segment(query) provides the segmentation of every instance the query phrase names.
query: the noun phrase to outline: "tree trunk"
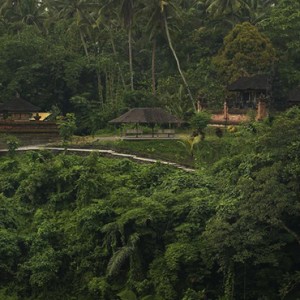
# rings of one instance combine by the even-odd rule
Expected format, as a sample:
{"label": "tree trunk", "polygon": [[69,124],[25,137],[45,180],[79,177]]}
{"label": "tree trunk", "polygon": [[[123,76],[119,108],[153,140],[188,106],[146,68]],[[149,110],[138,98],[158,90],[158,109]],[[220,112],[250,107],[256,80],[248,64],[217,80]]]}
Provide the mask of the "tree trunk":
{"label": "tree trunk", "polygon": [[156,85],[155,68],[156,52],[156,40],[154,37],[152,47],[152,92],[155,97],[156,94]]}
{"label": "tree trunk", "polygon": [[80,37],[84,50],[86,56],[88,60],[89,63],[90,60],[89,55],[87,47],[82,31],[79,29]]}
{"label": "tree trunk", "polygon": [[229,300],[235,299],[234,298],[234,280],[235,282],[234,265],[231,261],[226,271],[225,278],[225,283],[224,290],[225,298]]}
{"label": "tree trunk", "polygon": [[[110,40],[111,42],[113,53],[116,59],[117,60],[117,54],[114,42],[113,36],[111,32],[111,29],[109,29]],[[119,62],[117,61],[116,64],[117,64],[119,71],[120,76],[124,90],[126,87],[126,86],[124,78]]]}
{"label": "tree trunk", "polygon": [[133,71],[132,54],[132,34],[131,21],[128,28],[128,44],[129,56],[129,60],[130,76],[130,86],[132,92],[134,90],[133,77]]}
{"label": "tree trunk", "polygon": [[180,74],[186,88],[193,107],[196,112],[196,108],[193,97],[190,90],[189,86],[181,69],[180,63],[172,43],[169,31],[168,24],[165,12],[164,15],[163,14],[165,29],[169,46],[176,61],[178,70]]}

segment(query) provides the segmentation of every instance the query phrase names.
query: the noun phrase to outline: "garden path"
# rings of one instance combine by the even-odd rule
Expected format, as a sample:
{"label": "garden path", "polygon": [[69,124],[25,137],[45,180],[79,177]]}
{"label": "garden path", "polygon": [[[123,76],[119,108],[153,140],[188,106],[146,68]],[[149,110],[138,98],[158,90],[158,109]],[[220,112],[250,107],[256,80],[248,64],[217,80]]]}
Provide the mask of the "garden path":
{"label": "garden path", "polygon": [[[194,172],[197,170],[183,166],[176,163],[161,160],[155,159],[144,158],[133,154],[127,154],[118,152],[111,150],[92,149],[74,148],[67,148],[66,151],[73,152],[82,152],[80,153],[95,152],[100,153],[107,156],[110,156],[122,158],[126,158],[145,163],[156,163],[158,162],[162,164],[172,166],[187,172]],[[35,145],[33,146],[28,146],[20,147],[16,150],[19,151],[41,150],[44,150],[61,151],[65,151],[64,147],[54,147],[42,145]],[[7,152],[7,150],[5,149],[0,149],[0,152]]]}

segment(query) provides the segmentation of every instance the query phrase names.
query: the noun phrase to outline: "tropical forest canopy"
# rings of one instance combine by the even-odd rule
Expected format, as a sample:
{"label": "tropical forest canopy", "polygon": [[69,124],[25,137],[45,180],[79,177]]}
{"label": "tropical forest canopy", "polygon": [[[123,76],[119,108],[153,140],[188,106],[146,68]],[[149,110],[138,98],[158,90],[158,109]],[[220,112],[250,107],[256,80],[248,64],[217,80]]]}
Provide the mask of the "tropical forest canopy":
{"label": "tropical forest canopy", "polygon": [[[260,122],[249,121],[238,128],[186,146],[188,153],[195,162],[195,172],[187,172],[160,164],[138,164],[130,160],[105,158],[95,153],[86,156],[40,151],[16,154],[13,146],[7,155],[0,156],[0,299],[10,300],[79,299],[125,300],[284,299],[300,299],[300,185],[300,108],[292,108]],[[26,0],[12,1],[2,0],[0,10],[0,102],[8,101],[17,91],[25,99],[47,110],[60,111],[71,118],[65,137],[75,128],[75,116],[82,134],[107,126],[107,121],[130,107],[161,106],[184,118],[193,112],[197,100],[205,101],[210,107],[220,107],[226,94],[226,85],[242,75],[268,74],[274,79],[274,104],[284,104],[288,90],[300,84],[300,15],[300,0],[259,1],[223,0],[192,1],[100,0]],[[204,135],[206,121],[196,116],[191,122]]]}
{"label": "tropical forest canopy", "polygon": [[[31,152],[21,155],[12,153],[0,159],[0,299],[21,300],[44,299],[165,300],[238,299],[298,299],[300,295],[300,222],[300,187],[300,142],[299,138],[300,122],[300,109],[293,108],[281,115],[262,123],[248,124],[226,138],[219,138],[219,149],[226,149],[221,156],[208,159],[208,154],[200,143],[195,155],[198,162],[198,171],[190,173],[160,164],[143,165],[127,160],[104,158],[95,153],[88,156],[77,156],[63,153],[59,155],[47,151]],[[211,144],[210,154],[218,148]]]}
{"label": "tropical forest canopy", "polygon": [[300,83],[300,69],[299,18],[300,0],[294,0],[164,0],[1,0],[0,12],[0,103],[8,100],[18,92],[25,99],[40,106],[43,110],[60,109],[61,113],[75,112],[81,133],[94,131],[105,126],[108,120],[131,107],[159,106],[164,107],[183,118],[194,109],[196,100],[204,101],[211,108],[221,107],[223,101],[227,95],[226,86],[240,76],[262,73],[269,74],[274,81],[274,103],[283,107],[288,91]]}

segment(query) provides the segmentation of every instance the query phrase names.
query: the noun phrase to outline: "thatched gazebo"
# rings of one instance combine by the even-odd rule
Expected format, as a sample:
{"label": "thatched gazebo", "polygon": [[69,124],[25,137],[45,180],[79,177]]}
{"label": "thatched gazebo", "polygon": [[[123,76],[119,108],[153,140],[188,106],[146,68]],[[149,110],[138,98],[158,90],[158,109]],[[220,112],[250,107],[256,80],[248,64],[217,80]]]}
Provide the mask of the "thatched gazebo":
{"label": "thatched gazebo", "polygon": [[176,117],[161,108],[134,108],[117,118],[108,122],[111,124],[124,124],[129,123],[136,124],[136,137],[140,133],[142,133],[138,131],[138,124],[149,124],[152,129],[152,136],[154,136],[154,128],[155,124],[180,124],[182,121]]}
{"label": "thatched gazebo", "polygon": [[33,113],[38,113],[40,110],[40,108],[34,105],[23,99],[17,94],[14,98],[0,105],[0,115],[1,113],[3,119],[7,119],[15,121],[18,120],[22,121],[26,121],[30,119]]}
{"label": "thatched gazebo", "polygon": [[238,92],[236,99],[229,101],[228,105],[232,108],[243,109],[248,109],[250,108],[255,109],[258,103],[258,99],[263,97],[267,97],[270,93],[271,89],[270,77],[266,75],[260,74],[255,76],[247,77],[242,77],[237,80],[231,84],[227,87],[228,91],[234,92]]}

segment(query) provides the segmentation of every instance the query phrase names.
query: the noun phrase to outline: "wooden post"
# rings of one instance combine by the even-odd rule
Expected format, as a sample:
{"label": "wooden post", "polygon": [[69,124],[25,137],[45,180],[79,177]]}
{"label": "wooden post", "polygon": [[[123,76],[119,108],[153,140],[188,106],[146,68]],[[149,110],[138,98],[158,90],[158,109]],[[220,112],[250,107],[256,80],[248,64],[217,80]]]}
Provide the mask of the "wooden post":
{"label": "wooden post", "polygon": [[223,117],[225,121],[225,130],[227,127],[227,125],[229,117],[229,113],[227,101],[227,97],[224,102],[223,109]]}
{"label": "wooden post", "polygon": [[267,106],[266,99],[263,97],[259,97],[258,102],[256,118],[257,121],[258,119],[258,121],[263,119],[267,117]]}
{"label": "wooden post", "polygon": [[228,106],[227,101],[224,101],[223,112],[224,118],[227,123],[228,117]]}

